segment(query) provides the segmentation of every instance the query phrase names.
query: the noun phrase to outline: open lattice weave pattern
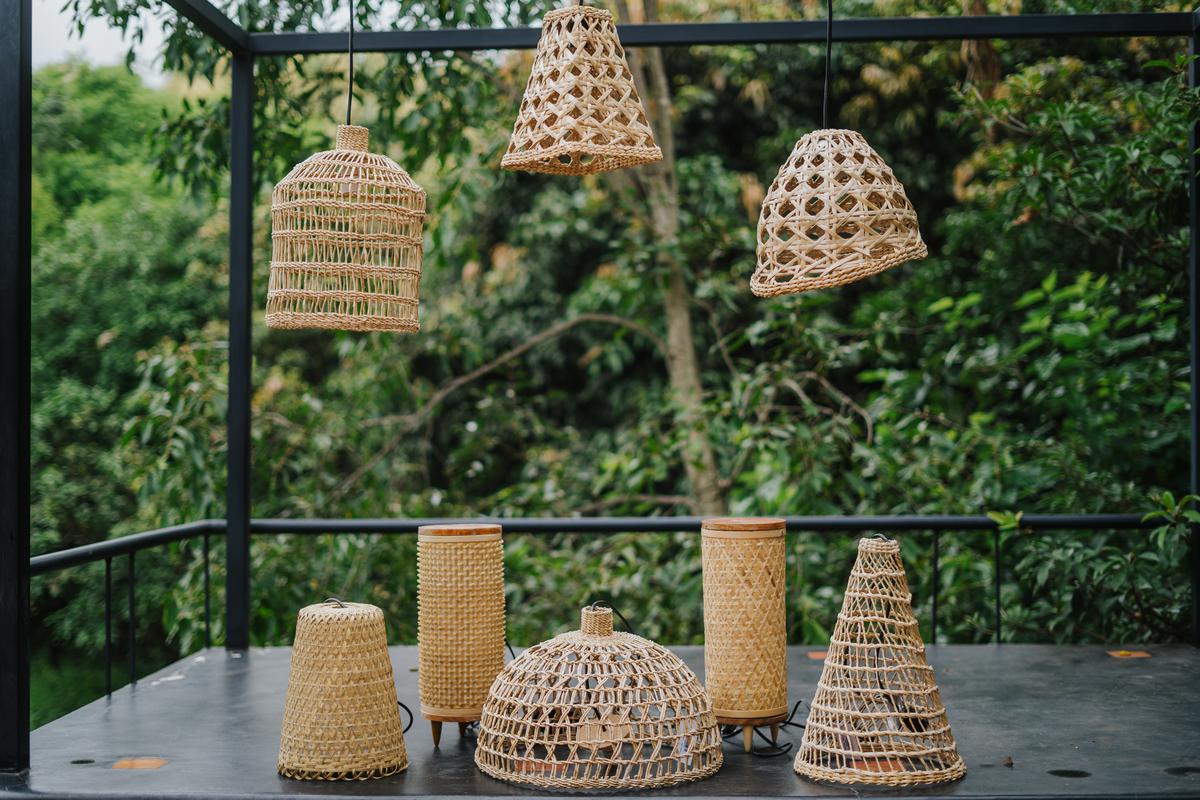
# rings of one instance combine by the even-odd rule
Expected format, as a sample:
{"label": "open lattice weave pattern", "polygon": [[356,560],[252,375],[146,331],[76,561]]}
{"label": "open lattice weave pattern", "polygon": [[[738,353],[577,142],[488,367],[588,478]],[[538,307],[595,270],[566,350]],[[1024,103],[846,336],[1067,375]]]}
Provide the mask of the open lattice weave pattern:
{"label": "open lattice weave pattern", "polygon": [[419,679],[421,710],[426,717],[479,718],[490,687],[504,665],[505,611],[501,525],[425,525],[418,529],[418,617]]}
{"label": "open lattice weave pattern", "polygon": [[712,701],[718,723],[760,722],[787,717],[785,520],[765,518],[725,518],[705,520],[702,527],[703,595],[705,638],[705,684]]}
{"label": "open lattice weave pattern", "polygon": [[545,17],[531,73],[502,165],[505,169],[572,175],[592,174],[659,161],[663,156],[655,141],[627,63],[610,11],[584,6],[574,6],[549,12]]}
{"label": "open lattice weave pattern", "polygon": [[794,767],[801,775],[818,780],[899,787],[937,783],[958,779],[966,773],[956,746],[913,613],[898,542],[884,539],[862,539],[828,651]]}
{"label": "open lattice weave pattern", "polygon": [[612,631],[612,609],[589,607],[583,610],[581,628],[531,647],[506,666],[493,685],[483,711],[475,754],[476,763],[485,773],[501,780],[546,789],[598,790],[664,787],[713,775],[722,764],[721,740],[706,692],[693,672],[675,655],[659,645],[632,634]]}
{"label": "open lattice weave pattern", "polygon": [[277,184],[272,194],[272,254],[268,292],[266,322],[269,327],[414,332],[419,330],[418,304],[422,259],[422,236],[426,202],[425,193],[400,166],[386,156],[367,153],[368,133],[366,127],[338,125],[336,149],[310,155]]}
{"label": "open lattice weave pattern", "polygon": [[332,601],[303,608],[299,613],[287,689],[277,770],[285,777],[314,780],[359,780],[390,775],[406,769],[408,764],[382,610],[372,605]]}
{"label": "open lattice weave pattern", "polygon": [[817,130],[802,137],[772,183],[763,202],[758,225],[757,266],[751,280],[751,291],[758,296],[774,296],[848,284],[910,260],[925,258],[928,252],[920,235],[916,213],[891,169],[857,132],[846,130]]}

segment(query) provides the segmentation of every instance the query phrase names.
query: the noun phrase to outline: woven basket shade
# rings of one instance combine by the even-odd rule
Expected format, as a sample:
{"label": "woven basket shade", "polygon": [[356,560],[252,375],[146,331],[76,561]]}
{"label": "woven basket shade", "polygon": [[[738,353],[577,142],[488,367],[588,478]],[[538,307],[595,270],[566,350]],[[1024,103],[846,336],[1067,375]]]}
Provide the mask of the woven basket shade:
{"label": "woven basket shade", "polygon": [[611,608],[583,608],[581,628],[531,647],[507,665],[494,682],[484,708],[475,753],[476,763],[484,773],[502,780],[542,789],[603,790],[665,787],[713,775],[723,763],[722,743],[706,692],[693,672],[671,651],[634,634],[613,631]]}
{"label": "woven basket shade", "polygon": [[880,272],[907,261],[924,258],[928,253],[919,231],[916,213],[891,169],[856,131],[823,129],[802,136],[771,185],[762,204],[758,225],[757,266],[750,282],[754,295],[768,297],[843,285]]}
{"label": "woven basket shade", "polygon": [[598,7],[574,6],[549,12],[545,17],[535,58],[507,152],[501,162],[505,169],[582,176],[659,161],[663,156],[655,141],[621,46],[611,13]]}
{"label": "woven basket shade", "polygon": [[794,766],[797,772],[814,780],[893,787],[907,787],[956,780],[966,773],[957,749],[913,613],[898,542],[884,539],[862,539],[848,584]]}
{"label": "woven basket shade", "polygon": [[289,675],[277,771],[286,777],[311,780],[359,780],[390,775],[407,769],[408,763],[382,611],[373,605],[330,601],[303,608],[299,613]]}
{"label": "woven basket shade", "polygon": [[440,741],[441,724],[448,721],[462,723],[480,719],[488,691],[504,664],[505,632],[505,609],[502,530],[499,524],[449,524],[420,526],[418,533],[418,615],[419,681],[421,712],[432,723],[435,745]]}
{"label": "woven basket shade", "polygon": [[747,750],[752,744],[753,726],[777,723],[787,718],[787,701],[785,520],[772,518],[720,518],[705,520],[702,525],[702,552],[705,643],[705,682],[718,723],[743,726]]}
{"label": "woven basket shade", "polygon": [[368,130],[360,126],[338,125],[335,150],[318,152],[299,164],[275,187],[272,196],[272,249],[266,319],[268,327],[410,332],[419,331],[418,302],[422,260],[422,235],[426,201],[424,190],[397,164],[386,156],[367,153]]}

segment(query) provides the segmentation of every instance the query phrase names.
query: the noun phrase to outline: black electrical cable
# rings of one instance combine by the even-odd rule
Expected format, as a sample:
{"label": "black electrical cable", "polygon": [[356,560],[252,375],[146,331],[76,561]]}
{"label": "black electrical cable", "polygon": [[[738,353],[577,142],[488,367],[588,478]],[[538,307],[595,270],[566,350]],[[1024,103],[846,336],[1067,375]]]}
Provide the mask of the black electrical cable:
{"label": "black electrical cable", "polygon": [[827,0],[826,52],[825,57],[825,68],[823,92],[822,117],[822,129],[828,129],[830,83],[833,36],[833,0]]}
{"label": "black electrical cable", "polygon": [[350,0],[348,47],[348,82],[346,112],[346,125],[350,125],[352,108],[354,83],[354,58],[355,10],[354,0]]}
{"label": "black electrical cable", "polygon": [[607,601],[599,600],[601,601],[595,601],[591,604],[593,608],[597,607],[610,609],[620,620],[626,627],[627,632],[634,634],[635,632],[630,624],[620,611]]}
{"label": "black electrical cable", "polygon": [[504,643],[506,647],[511,658],[515,660],[516,656],[514,651],[508,639],[506,637]]}
{"label": "black electrical cable", "polygon": [[403,729],[402,733],[408,733],[414,722],[414,716],[410,708],[401,701],[398,700],[398,706],[404,709],[404,711],[408,714],[409,720],[407,725]]}

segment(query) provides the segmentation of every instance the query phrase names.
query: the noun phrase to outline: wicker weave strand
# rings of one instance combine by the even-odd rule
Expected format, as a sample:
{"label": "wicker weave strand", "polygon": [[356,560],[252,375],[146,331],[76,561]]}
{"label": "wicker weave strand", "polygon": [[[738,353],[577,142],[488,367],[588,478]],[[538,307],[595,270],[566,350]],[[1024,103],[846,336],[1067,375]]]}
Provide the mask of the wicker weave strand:
{"label": "wicker weave strand", "polygon": [[823,129],[802,136],[770,187],[763,202],[758,225],[757,266],[750,283],[753,294],[768,297],[844,285],[883,271],[907,261],[924,258],[928,253],[919,231],[917,215],[892,170],[856,131]]}
{"label": "wicker weave strand", "polygon": [[592,174],[659,161],[663,156],[655,141],[627,63],[610,11],[586,6],[573,6],[546,13],[531,73],[507,151],[501,162],[505,169],[572,175]]}
{"label": "wicker weave strand", "polygon": [[917,786],[955,780],[965,775],[965,766],[958,752],[913,613],[898,542],[884,539],[862,539],[831,640],[794,767],[799,774],[816,780],[893,787]]}
{"label": "wicker weave strand", "polygon": [[305,607],[299,612],[289,675],[277,771],[286,777],[309,780],[360,780],[390,775],[406,769],[408,764],[382,610],[372,605],[334,601]]}
{"label": "wicker weave strand", "polygon": [[361,126],[339,125],[335,149],[314,154],[296,166],[272,192],[272,249],[266,319],[267,327],[409,332],[419,331],[418,305],[422,258],[422,237],[426,202],[425,193],[400,166],[387,157],[366,152],[369,131]]}
{"label": "wicker weave strand", "polygon": [[490,777],[542,789],[603,790],[665,787],[710,776],[720,768],[723,758],[721,740],[707,694],[694,673],[675,655],[659,645],[632,634],[612,631],[612,609],[589,606],[582,611],[581,628],[531,647],[504,668],[492,687],[482,716],[475,754],[476,764]]}

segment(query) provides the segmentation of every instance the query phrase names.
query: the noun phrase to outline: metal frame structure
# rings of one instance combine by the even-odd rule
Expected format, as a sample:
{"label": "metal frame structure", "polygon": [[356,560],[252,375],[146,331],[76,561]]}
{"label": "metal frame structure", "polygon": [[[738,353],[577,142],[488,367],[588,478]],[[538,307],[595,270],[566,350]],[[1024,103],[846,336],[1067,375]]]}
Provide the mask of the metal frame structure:
{"label": "metal frame structure", "polygon": [[[421,520],[251,520],[250,459],[251,349],[254,65],[256,57],[343,51],[343,34],[245,31],[206,0],[166,0],[181,16],[228,51],[231,62],[231,94],[228,478],[226,519],[193,523],[30,559],[30,352],[31,0],[0,0],[0,161],[0,771],[25,770],[29,764],[29,582],[32,574],[103,558],[106,564],[107,606],[111,606],[112,558],[128,556],[130,604],[132,608],[134,555],[139,549],[202,535],[206,554],[210,535],[225,534],[227,547],[226,647],[237,650],[249,646],[250,537],[253,533],[412,532]],[[848,19],[833,22],[833,38],[842,42],[1143,36],[1187,38],[1195,55],[1200,34],[1200,15],[1193,13],[1131,13],[1124,14]],[[801,21],[620,25],[620,38],[627,47],[821,42],[825,36],[825,21]],[[362,32],[355,37],[359,52],[466,51],[533,48],[540,32],[534,28]],[[1189,299],[1191,319],[1190,492],[1200,494],[1200,330],[1200,284],[1196,273],[1200,261],[1198,184],[1200,129],[1191,133]],[[998,528],[988,517],[791,517],[790,530],[934,530],[933,547],[937,553],[939,531],[992,530],[998,571],[1000,556]],[[697,530],[698,517],[503,521],[507,530],[592,532]],[[1082,530],[1145,527],[1137,515],[1026,515],[1022,524],[1033,528]],[[1193,527],[1190,563],[1193,591],[1193,638],[1200,643],[1200,529]],[[1200,68],[1191,64],[1191,82],[1200,81]],[[136,660],[130,647],[130,670],[136,673]]]}

